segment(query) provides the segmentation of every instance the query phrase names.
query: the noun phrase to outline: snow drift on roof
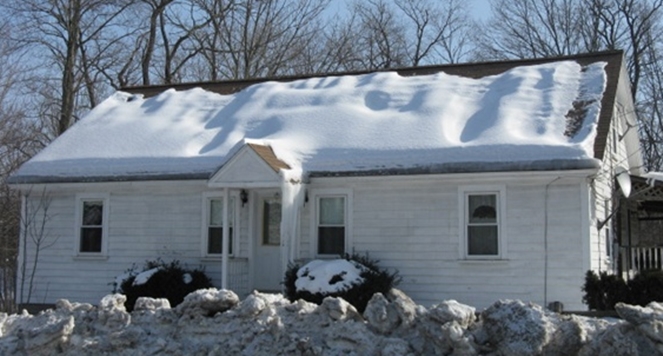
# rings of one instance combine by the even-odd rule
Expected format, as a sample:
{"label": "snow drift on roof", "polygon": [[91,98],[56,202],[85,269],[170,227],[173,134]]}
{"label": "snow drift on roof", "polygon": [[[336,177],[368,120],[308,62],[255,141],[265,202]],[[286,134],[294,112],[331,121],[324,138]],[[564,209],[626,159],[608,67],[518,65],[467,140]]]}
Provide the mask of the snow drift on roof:
{"label": "snow drift on roof", "polygon": [[417,168],[454,163],[512,162],[521,163],[558,160],[592,160],[601,97],[606,86],[605,62],[595,63],[583,68],[573,60],[538,65],[517,67],[498,75],[475,79],[443,74],[406,77],[390,72],[353,76],[324,77],[287,82],[267,82],[254,85],[234,95],[220,95],[199,89],[182,91],[168,90],[157,96],[146,99],[121,92],[116,93],[92,110],[89,114],[21,168],[14,178],[52,177],[83,179],[93,177],[125,177],[190,176],[207,177],[219,168],[237,148],[248,141],[271,146],[277,156],[293,168],[309,172],[349,172]]}

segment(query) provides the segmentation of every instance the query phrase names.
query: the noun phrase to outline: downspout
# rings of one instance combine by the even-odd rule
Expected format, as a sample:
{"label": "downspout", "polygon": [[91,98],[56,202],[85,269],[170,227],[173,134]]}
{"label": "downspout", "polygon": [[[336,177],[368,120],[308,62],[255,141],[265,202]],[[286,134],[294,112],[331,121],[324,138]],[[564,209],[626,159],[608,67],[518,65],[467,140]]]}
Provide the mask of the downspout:
{"label": "downspout", "polygon": [[548,303],[548,265],[549,265],[548,260],[549,259],[548,252],[548,207],[549,189],[552,184],[562,178],[558,176],[547,184],[545,187],[544,198],[544,288],[543,292],[544,296],[544,307],[547,307]]}
{"label": "downspout", "polygon": [[222,262],[221,289],[228,289],[228,270],[229,248],[229,188],[225,186],[224,190],[223,209],[223,217],[222,240]]}

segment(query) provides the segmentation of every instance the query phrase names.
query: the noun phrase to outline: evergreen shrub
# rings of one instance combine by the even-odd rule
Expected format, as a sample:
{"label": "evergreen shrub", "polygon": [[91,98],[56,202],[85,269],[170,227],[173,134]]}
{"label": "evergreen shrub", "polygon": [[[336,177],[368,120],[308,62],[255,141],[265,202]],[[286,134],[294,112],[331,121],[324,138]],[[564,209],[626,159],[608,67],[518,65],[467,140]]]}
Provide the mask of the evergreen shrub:
{"label": "evergreen shrub", "polygon": [[[314,293],[304,290],[297,291],[296,285],[297,273],[302,266],[295,263],[290,264],[285,274],[284,283],[286,296],[291,302],[301,299],[320,305],[323,299],[330,296],[342,298],[355,307],[362,314],[368,302],[375,293],[380,293],[385,294],[400,283],[401,279],[397,271],[391,272],[379,266],[379,260],[373,259],[366,255],[353,254],[351,255],[346,254],[342,257],[347,260],[358,264],[364,267],[359,275],[364,279],[363,283],[355,285],[346,289],[331,293]],[[330,282],[333,283],[336,276],[333,276]]]}
{"label": "evergreen shrub", "polygon": [[589,309],[602,311],[609,310],[614,310],[615,303],[622,302],[627,304],[645,306],[653,301],[659,302],[663,302],[663,271],[659,270],[650,270],[639,272],[631,281],[624,281],[620,276],[601,272],[597,275],[594,271],[587,271],[585,278],[585,283],[582,289],[584,291],[583,302],[588,305]]}
{"label": "evergreen shrub", "polygon": [[[182,266],[178,260],[167,263],[159,259],[147,261],[141,271],[134,265],[127,271],[126,276],[121,282],[115,282],[113,292],[125,294],[127,298],[125,306],[128,311],[132,311],[136,301],[139,297],[164,298],[168,299],[171,307],[175,307],[182,302],[185,296],[194,291],[213,287],[210,279],[204,272],[203,268],[190,269],[186,266]],[[145,283],[141,283],[135,284],[136,278],[139,274],[153,269],[158,269],[155,273],[151,275]]]}

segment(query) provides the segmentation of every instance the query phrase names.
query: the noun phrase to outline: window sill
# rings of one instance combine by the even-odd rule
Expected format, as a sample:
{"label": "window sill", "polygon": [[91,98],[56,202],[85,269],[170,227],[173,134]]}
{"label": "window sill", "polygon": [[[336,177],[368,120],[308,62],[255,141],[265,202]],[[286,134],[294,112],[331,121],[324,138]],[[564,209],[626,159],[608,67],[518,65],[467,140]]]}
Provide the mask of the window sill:
{"label": "window sill", "polygon": [[[223,260],[222,256],[203,256],[199,258],[201,262],[222,262]],[[248,258],[241,257],[237,257],[232,255],[229,255],[229,260],[248,260]]]}
{"label": "window sill", "polygon": [[484,258],[482,259],[460,259],[457,261],[461,264],[467,264],[471,265],[474,264],[478,265],[489,264],[506,264],[512,261],[508,259],[495,258],[493,259]]}
{"label": "window sill", "polygon": [[342,259],[344,258],[343,255],[333,254],[329,254],[325,255],[317,255],[313,258],[315,259],[322,260],[327,260]]}
{"label": "window sill", "polygon": [[83,261],[101,261],[108,260],[109,256],[102,254],[77,254],[79,255],[75,255],[71,258],[74,260]]}

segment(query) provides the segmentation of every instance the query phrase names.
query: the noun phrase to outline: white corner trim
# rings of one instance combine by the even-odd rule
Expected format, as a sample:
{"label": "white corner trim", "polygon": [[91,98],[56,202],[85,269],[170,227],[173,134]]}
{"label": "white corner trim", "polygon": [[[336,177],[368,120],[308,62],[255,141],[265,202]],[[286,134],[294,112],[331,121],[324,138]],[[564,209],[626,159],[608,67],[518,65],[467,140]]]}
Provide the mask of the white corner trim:
{"label": "white corner trim", "polygon": [[591,270],[591,259],[592,259],[590,246],[591,240],[591,231],[593,224],[593,218],[590,212],[590,202],[591,198],[590,193],[590,185],[594,183],[586,181],[581,185],[580,203],[581,235],[582,243],[581,241],[583,259],[582,263],[584,272]]}

